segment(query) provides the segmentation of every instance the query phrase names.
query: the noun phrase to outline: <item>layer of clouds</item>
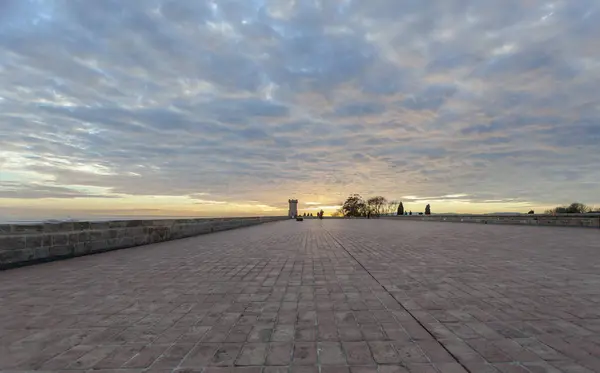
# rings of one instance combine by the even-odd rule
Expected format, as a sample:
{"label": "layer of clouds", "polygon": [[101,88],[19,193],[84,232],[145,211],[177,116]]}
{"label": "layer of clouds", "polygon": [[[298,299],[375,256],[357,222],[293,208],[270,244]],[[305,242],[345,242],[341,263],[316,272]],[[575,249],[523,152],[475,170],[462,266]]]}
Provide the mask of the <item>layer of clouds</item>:
{"label": "layer of clouds", "polygon": [[596,1],[441,0],[437,1],[357,0],[323,1],[248,0],[199,1],[189,0],[36,0],[8,0],[0,3],[0,180],[0,198],[73,197],[87,194],[67,186],[83,185],[117,195],[192,195],[202,193],[196,204],[249,201],[284,208],[289,197],[335,205],[349,193],[382,194],[391,198],[467,194],[470,201],[533,201],[541,204],[580,201],[597,204],[600,185],[600,103],[600,7]]}

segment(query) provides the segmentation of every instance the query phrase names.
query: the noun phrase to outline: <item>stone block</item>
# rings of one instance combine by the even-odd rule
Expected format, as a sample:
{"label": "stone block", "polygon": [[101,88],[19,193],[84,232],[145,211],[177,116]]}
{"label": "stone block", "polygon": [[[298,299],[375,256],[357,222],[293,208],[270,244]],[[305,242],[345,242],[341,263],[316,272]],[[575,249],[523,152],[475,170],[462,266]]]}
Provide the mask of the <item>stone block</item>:
{"label": "stone block", "polygon": [[80,242],[74,245],[74,255],[77,256],[85,255],[90,253],[91,251],[91,243],[87,242]]}
{"label": "stone block", "polygon": [[0,227],[0,235],[10,234],[12,229],[12,226],[8,224],[1,224]]}
{"label": "stone block", "polygon": [[120,238],[131,237],[132,235],[132,229],[128,228],[122,228],[117,230],[117,236],[115,237]]}
{"label": "stone block", "polygon": [[52,235],[48,234],[44,234],[42,237],[42,246],[44,247],[48,247],[52,246]]}
{"label": "stone block", "polygon": [[121,249],[133,246],[132,244],[133,240],[132,238],[118,238],[113,240],[109,240],[109,244],[111,249]]}
{"label": "stone block", "polygon": [[129,237],[130,236],[134,236],[132,237],[138,236],[145,235],[145,228],[140,226],[136,227],[127,229]]}
{"label": "stone block", "polygon": [[91,222],[90,225],[90,230],[98,230],[96,231],[108,230],[109,228],[109,223],[107,222]]}
{"label": "stone block", "polygon": [[63,246],[68,244],[69,243],[69,239],[68,234],[62,233],[57,233],[52,235],[52,247],[57,246]]}
{"label": "stone block", "polygon": [[136,246],[141,245],[148,244],[149,242],[148,236],[146,235],[139,235],[134,237],[134,243]]}
{"label": "stone block", "polygon": [[55,232],[69,232],[73,230],[73,222],[63,222],[61,223],[48,223],[40,224],[44,232],[54,233]]}
{"label": "stone block", "polygon": [[18,250],[25,249],[26,245],[26,241],[25,236],[19,236],[12,235],[8,236],[0,236],[0,251],[14,250]]}
{"label": "stone block", "polygon": [[40,233],[44,231],[44,225],[40,224],[14,224],[16,225],[12,225],[11,233],[16,234],[25,234]]}
{"label": "stone block", "polygon": [[17,254],[17,250],[12,250],[10,251],[0,251],[0,268],[7,264],[11,264],[15,262],[15,258]]}
{"label": "stone block", "polygon": [[41,233],[45,231],[45,224],[13,224],[11,230],[13,234],[28,234]]}
{"label": "stone block", "polygon": [[104,239],[105,240],[95,240],[90,242],[91,248],[91,252],[96,252],[103,251],[107,250],[109,246],[108,241]]}
{"label": "stone block", "polygon": [[146,227],[167,227],[173,225],[174,221],[172,220],[142,220],[142,225]]}
{"label": "stone block", "polygon": [[49,257],[50,256],[50,252],[48,247],[40,247],[32,249],[34,250],[34,259],[38,260],[41,259],[45,259]]}
{"label": "stone block", "polygon": [[184,236],[184,232],[180,229],[176,230],[171,232],[171,239],[176,239],[183,238]]}
{"label": "stone block", "polygon": [[120,220],[118,221],[109,221],[108,223],[109,229],[116,229],[123,228],[127,226],[127,221]]}
{"label": "stone block", "polygon": [[108,230],[90,230],[89,233],[89,240],[91,241],[95,241],[99,240],[108,239]]}
{"label": "stone block", "polygon": [[53,246],[49,248],[49,251],[50,257],[64,257],[71,256],[73,255],[74,247],[71,245],[66,244],[68,245],[63,245]]}
{"label": "stone block", "polygon": [[79,242],[79,233],[70,233],[68,234],[69,244],[73,245]]}
{"label": "stone block", "polygon": [[131,221],[126,221],[125,226],[126,227],[128,228],[139,227],[143,225],[143,221],[141,220],[129,220]]}
{"label": "stone block", "polygon": [[124,248],[129,247],[131,247],[135,245],[134,237],[124,237],[120,239],[120,247]]}
{"label": "stone block", "polygon": [[78,233],[77,242],[80,243],[86,242],[89,241],[89,231],[82,231]]}
{"label": "stone block", "polygon": [[116,238],[106,239],[106,246],[105,250],[109,250],[118,248],[119,243],[119,239]]}
{"label": "stone block", "polygon": [[74,231],[78,231],[89,230],[90,228],[90,222],[74,222],[73,225],[73,229]]}
{"label": "stone block", "polygon": [[33,248],[42,247],[43,245],[43,236],[40,234],[37,234],[33,235],[28,235],[24,236],[26,241],[26,248]]}
{"label": "stone block", "polygon": [[200,234],[209,233],[213,231],[214,225],[212,224],[198,224],[196,225],[192,225],[187,227],[186,229],[186,233],[193,234]]}
{"label": "stone block", "polygon": [[19,250],[4,251],[0,252],[0,264],[4,264],[17,263],[26,262],[30,261],[34,259],[34,249],[21,249]]}
{"label": "stone block", "polygon": [[20,261],[26,262],[34,259],[35,255],[34,249],[25,249],[23,250],[19,250]]}

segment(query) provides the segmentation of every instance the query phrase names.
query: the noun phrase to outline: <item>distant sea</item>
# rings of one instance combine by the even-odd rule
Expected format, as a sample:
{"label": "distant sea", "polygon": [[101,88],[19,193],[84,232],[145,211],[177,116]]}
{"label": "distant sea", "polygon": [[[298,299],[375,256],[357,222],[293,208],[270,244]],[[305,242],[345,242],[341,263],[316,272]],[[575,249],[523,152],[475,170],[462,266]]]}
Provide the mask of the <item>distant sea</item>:
{"label": "distant sea", "polygon": [[23,219],[7,217],[0,217],[0,224],[28,224],[49,223],[72,222],[85,222],[89,221],[96,222],[119,220],[147,220],[170,219],[189,219],[212,218],[205,216],[188,216],[190,217],[182,216],[110,216],[100,217],[96,216],[72,218],[71,217],[65,218],[53,218]]}

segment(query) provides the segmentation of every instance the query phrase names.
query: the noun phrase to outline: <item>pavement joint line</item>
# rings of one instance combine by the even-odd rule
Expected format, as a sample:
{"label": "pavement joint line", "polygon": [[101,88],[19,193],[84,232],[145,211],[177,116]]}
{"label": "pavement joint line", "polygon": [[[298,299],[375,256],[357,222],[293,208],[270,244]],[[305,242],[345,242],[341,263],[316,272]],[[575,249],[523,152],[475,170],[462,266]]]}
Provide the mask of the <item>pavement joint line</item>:
{"label": "pavement joint line", "polygon": [[439,341],[435,336],[418,318],[390,293],[387,289],[354,255],[343,245],[341,241],[334,236],[329,230],[325,229],[324,230],[353,260],[376,282],[387,293],[409,314],[430,336],[460,365],[465,371],[469,373],[474,373],[464,365],[444,344]]}

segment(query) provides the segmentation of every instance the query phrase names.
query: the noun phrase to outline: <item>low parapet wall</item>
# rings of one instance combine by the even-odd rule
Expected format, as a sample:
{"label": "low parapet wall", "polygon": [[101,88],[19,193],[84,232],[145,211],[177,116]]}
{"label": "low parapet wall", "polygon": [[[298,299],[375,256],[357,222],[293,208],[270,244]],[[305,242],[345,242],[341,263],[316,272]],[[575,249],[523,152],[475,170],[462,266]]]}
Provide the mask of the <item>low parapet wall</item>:
{"label": "low parapet wall", "polygon": [[536,215],[532,214],[530,215],[429,215],[387,216],[382,218],[399,220],[422,221],[451,222],[490,224],[525,225],[546,226],[579,227],[592,228],[600,229],[600,214],[565,214],[553,216],[549,215]]}
{"label": "low parapet wall", "polygon": [[289,217],[250,217],[244,218],[183,219],[163,220],[143,220],[92,222],[73,222],[29,224],[10,224],[0,225],[0,269],[3,269],[41,262],[85,255],[149,244],[253,225],[280,220],[285,220]]}

